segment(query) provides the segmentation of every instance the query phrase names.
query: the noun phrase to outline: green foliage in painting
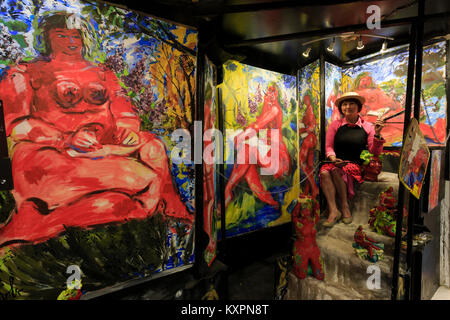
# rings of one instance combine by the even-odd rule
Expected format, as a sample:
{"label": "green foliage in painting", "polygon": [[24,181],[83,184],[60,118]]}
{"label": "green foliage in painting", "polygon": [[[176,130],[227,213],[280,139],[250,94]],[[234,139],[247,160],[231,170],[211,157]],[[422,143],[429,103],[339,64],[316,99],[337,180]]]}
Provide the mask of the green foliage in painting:
{"label": "green foliage in painting", "polygon": [[[66,270],[69,265],[78,265],[82,272],[83,291],[93,291],[115,283],[119,280],[125,281],[132,278],[151,276],[156,270],[165,268],[164,262],[171,259],[176,266],[182,263],[188,264],[193,254],[193,233],[186,233],[183,225],[164,218],[160,213],[144,220],[130,220],[127,224],[105,226],[86,231],[80,228],[68,228],[65,235],[36,245],[24,245],[20,247],[9,249],[0,259],[0,294],[6,295],[10,285],[10,276],[14,279],[14,285],[20,292],[18,299],[56,299],[61,291],[66,289],[66,281],[68,277]],[[176,241],[168,242],[168,230],[171,226],[176,229]],[[176,249],[180,244],[186,247],[181,259],[177,256]]]}
{"label": "green foliage in painting", "polygon": [[0,224],[6,221],[11,213],[15,206],[15,201],[13,196],[10,191],[0,191]]}

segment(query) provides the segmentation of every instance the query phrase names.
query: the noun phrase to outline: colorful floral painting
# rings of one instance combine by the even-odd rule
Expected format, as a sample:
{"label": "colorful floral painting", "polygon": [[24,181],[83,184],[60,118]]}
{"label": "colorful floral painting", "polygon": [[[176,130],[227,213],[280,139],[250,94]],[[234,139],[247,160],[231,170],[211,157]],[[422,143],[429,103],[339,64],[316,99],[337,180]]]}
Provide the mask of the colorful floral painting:
{"label": "colorful floral painting", "polygon": [[[368,121],[375,122],[378,116],[386,117],[397,113],[404,109],[404,104],[406,89],[406,83],[408,55],[405,51],[404,53],[399,54],[362,64],[343,70],[343,76],[346,80],[346,86],[343,91],[354,91],[358,93],[366,99],[360,114]],[[386,141],[384,146],[401,146],[403,134],[403,117],[400,115],[387,122],[383,132],[383,136]]]}
{"label": "colorful floral painting", "polygon": [[442,150],[432,150],[431,154],[430,177],[428,195],[428,212],[431,212],[438,205],[439,201],[439,196],[440,190],[439,191],[441,175],[440,177],[441,166]]}
{"label": "colorful floral painting", "polygon": [[[378,116],[387,117],[397,114],[405,108],[405,102],[408,62],[408,53],[406,48],[403,52],[366,63],[359,63],[350,68],[343,69],[342,88],[343,92],[354,91],[365,97],[366,101],[360,114],[369,121],[374,122]],[[425,47],[423,54],[422,85],[421,100],[420,127],[428,144],[441,144],[445,141],[446,115],[445,76],[446,52],[445,41]],[[386,121],[386,125],[383,131],[383,136],[386,140],[385,146],[402,146],[404,113]]]}
{"label": "colorful floral painting", "polygon": [[207,264],[210,265],[216,256],[218,232],[220,211],[220,198],[218,184],[219,177],[217,169],[220,163],[221,141],[218,135],[219,133],[218,113],[216,93],[216,70],[213,63],[206,59],[205,66],[204,118],[203,124],[204,140],[204,155],[208,154],[209,159],[203,158],[203,173],[204,189],[203,191],[204,229],[209,238],[209,243],[204,253],[204,257]]}
{"label": "colorful floral painting", "polygon": [[446,56],[447,58],[446,42],[439,42],[439,43],[425,47],[423,54],[422,84],[421,99],[420,127],[429,145],[441,145],[445,144],[446,132],[447,103],[445,79],[446,79]]}
{"label": "colorful floral painting", "polygon": [[418,199],[420,199],[420,197],[426,174],[428,163],[430,156],[430,152],[425,139],[422,133],[417,120],[413,118],[407,130],[403,147],[402,148],[399,169],[399,178],[401,182],[412,195]]}
{"label": "colorful floral painting", "polygon": [[197,35],[196,31],[105,4],[72,0],[8,0],[0,3],[0,96],[3,101],[10,158],[12,162],[14,190],[1,193],[0,212],[0,293],[2,297],[22,299],[56,299],[66,288],[69,266],[78,266],[83,296],[122,283],[152,276],[170,269],[179,270],[191,266],[194,259],[194,165],[187,163],[175,164],[170,157],[177,142],[170,139],[174,129],[188,129],[192,121],[192,113],[195,103],[195,80]]}
{"label": "colorful floral painting", "polygon": [[306,66],[299,71],[299,83],[298,87],[299,93],[299,111],[298,115],[299,121],[298,129],[299,141],[299,150],[300,182],[301,194],[311,196],[315,199],[319,193],[319,188],[317,178],[318,155],[320,150],[320,104],[319,63],[317,61]]}
{"label": "colorful floral painting", "polygon": [[326,104],[325,109],[326,127],[333,121],[342,118],[338,110],[337,105],[335,108],[335,103],[336,99],[340,97],[342,93],[342,69],[339,67],[325,61],[325,94]]}
{"label": "colorful floral painting", "polygon": [[246,65],[232,60],[223,65],[224,80],[220,87],[224,113],[224,126],[226,130],[225,153],[224,157],[226,182],[225,188],[226,222],[227,236],[233,236],[267,227],[289,222],[291,218],[286,210],[291,201],[298,197],[297,142],[297,120],[296,77],[277,73]]}

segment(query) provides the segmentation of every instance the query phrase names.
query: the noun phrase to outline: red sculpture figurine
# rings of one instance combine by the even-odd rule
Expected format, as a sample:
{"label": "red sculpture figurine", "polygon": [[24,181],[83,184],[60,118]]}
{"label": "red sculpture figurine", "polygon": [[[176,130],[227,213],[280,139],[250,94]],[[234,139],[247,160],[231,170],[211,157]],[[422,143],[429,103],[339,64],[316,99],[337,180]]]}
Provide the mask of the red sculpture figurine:
{"label": "red sculpture figurine", "polygon": [[378,233],[387,235],[393,237],[395,236],[396,226],[396,213],[397,215],[396,201],[393,187],[390,187],[385,191],[381,193],[380,192],[379,205],[373,208],[369,212],[369,220],[368,222],[372,229],[374,229]]}
{"label": "red sculpture figurine", "polygon": [[378,157],[372,156],[369,161],[369,165],[363,165],[364,175],[364,180],[368,181],[372,181],[374,182],[378,181],[378,176],[380,173],[382,169],[382,163],[380,159]]}
{"label": "red sculpture figurine", "polygon": [[363,227],[360,225],[355,232],[354,236],[354,240],[355,242],[354,247],[358,247],[363,248],[368,250],[368,257],[369,261],[374,262],[378,261],[378,256],[374,250],[378,251],[380,250],[384,250],[384,245],[380,243],[378,243],[373,239],[367,236],[365,232],[363,231]]}
{"label": "red sculpture figurine", "polygon": [[324,280],[323,263],[320,254],[320,250],[316,241],[316,225],[319,220],[320,210],[319,203],[314,199],[308,196],[300,196],[296,205],[292,213],[292,220],[295,228],[296,238],[293,249],[294,267],[294,274],[300,279],[304,279],[307,274],[309,261],[313,272],[313,276],[319,280]]}
{"label": "red sculpture figurine", "polygon": [[393,187],[389,187],[386,191],[381,193],[380,196],[380,205],[390,209],[395,209],[396,207],[396,200],[394,195],[394,191]]}

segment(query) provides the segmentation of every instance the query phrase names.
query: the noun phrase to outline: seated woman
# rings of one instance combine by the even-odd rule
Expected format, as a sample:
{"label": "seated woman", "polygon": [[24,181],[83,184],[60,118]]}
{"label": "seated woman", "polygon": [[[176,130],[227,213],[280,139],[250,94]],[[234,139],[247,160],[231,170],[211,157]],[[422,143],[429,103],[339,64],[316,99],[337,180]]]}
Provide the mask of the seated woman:
{"label": "seated woman", "polygon": [[[349,207],[348,200],[354,196],[353,183],[362,183],[361,162],[360,155],[362,151],[368,149],[371,154],[378,155],[382,152],[384,141],[380,134],[384,125],[382,120],[378,119],[374,125],[361,118],[359,114],[365,101],[363,97],[354,92],[348,92],[336,100],[336,104],[343,118],[334,121],[329,125],[326,137],[326,157],[331,162],[323,165],[320,170],[319,176],[322,190],[327,202],[329,213],[328,220],[322,224],[326,227],[331,227],[343,216],[343,222],[347,224],[352,223],[352,216]],[[338,199],[341,211],[338,210],[336,199]]]}
{"label": "seated woman", "polygon": [[84,58],[89,49],[87,43],[88,23],[74,14],[59,12],[43,18],[39,25],[39,30],[44,30],[40,39],[43,49],[43,57],[29,63],[23,63],[9,69],[0,83],[0,94],[4,104],[7,135],[10,142],[14,184],[13,194],[16,202],[16,209],[0,228],[0,246],[21,242],[39,242],[59,235],[66,227],[75,226],[84,228],[114,222],[124,222],[129,219],[145,218],[159,211],[166,215],[192,222],[193,216],[187,210],[173,184],[164,144],[153,134],[139,131],[140,121],[128,97],[124,94],[114,73],[106,67],[95,65]]}

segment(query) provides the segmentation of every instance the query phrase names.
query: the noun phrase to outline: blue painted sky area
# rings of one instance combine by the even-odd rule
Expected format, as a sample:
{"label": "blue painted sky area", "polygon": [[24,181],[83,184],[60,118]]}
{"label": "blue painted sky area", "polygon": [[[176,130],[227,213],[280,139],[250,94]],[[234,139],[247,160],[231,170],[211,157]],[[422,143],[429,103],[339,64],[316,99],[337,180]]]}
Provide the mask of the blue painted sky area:
{"label": "blue painted sky area", "polygon": [[[248,80],[248,86],[249,92],[253,93],[253,94],[257,92],[258,84],[265,90],[270,83],[270,82],[274,82],[278,84],[280,91],[284,94],[280,95],[287,98],[289,102],[291,98],[296,99],[295,92],[296,77],[275,72],[268,70],[263,69],[244,64],[244,72],[249,75]],[[282,106],[286,108],[289,106]]]}
{"label": "blue painted sky area", "polygon": [[408,52],[404,52],[396,55],[377,60],[364,64],[354,66],[353,68],[343,69],[343,74],[347,75],[353,79],[355,79],[357,75],[363,72],[369,72],[374,80],[378,84],[382,82],[386,82],[392,79],[399,78],[403,81],[405,81],[407,75],[406,72],[399,77],[394,72],[399,64],[407,62],[408,56]]}
{"label": "blue painted sky area", "polygon": [[300,70],[299,79],[299,91],[300,93],[304,93],[307,89],[310,89],[310,85],[312,78],[313,75],[315,71],[318,67],[320,62],[316,61],[304,67]]}

